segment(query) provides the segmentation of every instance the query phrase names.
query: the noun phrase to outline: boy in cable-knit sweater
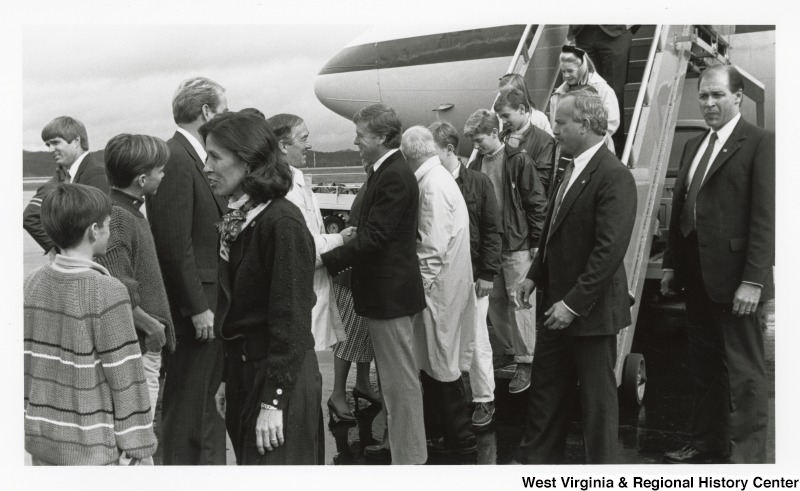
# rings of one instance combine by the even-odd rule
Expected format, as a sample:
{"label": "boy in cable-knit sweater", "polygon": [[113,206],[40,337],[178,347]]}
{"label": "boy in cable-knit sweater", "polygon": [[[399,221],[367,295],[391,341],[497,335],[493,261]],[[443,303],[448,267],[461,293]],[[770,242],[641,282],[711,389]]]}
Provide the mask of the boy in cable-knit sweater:
{"label": "boy in cable-knit sweater", "polygon": [[105,254],[109,237],[111,201],[101,190],[80,184],[61,184],[42,203],[42,221],[45,231],[61,250],[52,263],[39,268],[26,279],[24,293],[24,352],[25,448],[31,454],[33,465],[101,465],[116,464],[122,451],[135,460],[151,457],[157,445],[153,430],[148,393],[127,289],[91,258]]}
{"label": "boy in cable-knit sweater", "polygon": [[145,196],[152,196],[156,191],[164,174],[164,166],[169,157],[169,149],[164,141],[148,135],[121,134],[110,139],[105,148],[104,156],[113,207],[111,215],[111,231],[106,254],[95,259],[125,285],[130,296],[134,322],[137,331],[150,398],[151,410],[154,417],[159,390],[159,381],[162,347],[171,353],[175,347],[175,335],[166,293],[158,260],[154,240],[147,220],[141,211]]}

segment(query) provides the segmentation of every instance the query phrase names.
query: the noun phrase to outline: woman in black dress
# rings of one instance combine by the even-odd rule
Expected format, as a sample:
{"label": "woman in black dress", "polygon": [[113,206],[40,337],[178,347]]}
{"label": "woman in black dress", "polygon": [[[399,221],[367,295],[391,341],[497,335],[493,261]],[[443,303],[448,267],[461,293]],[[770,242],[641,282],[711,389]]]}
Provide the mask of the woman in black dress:
{"label": "woman in black dress", "polygon": [[217,394],[217,408],[224,417],[239,465],[266,464],[323,464],[324,449],[321,407],[321,381],[311,330],[311,313],[315,300],[313,285],[315,253],[314,244],[299,210],[284,198],[292,183],[290,169],[278,150],[277,141],[265,120],[255,115],[228,113],[217,116],[200,128],[208,155],[204,169],[214,193],[229,198],[229,211],[218,225],[220,236],[219,294],[214,322],[215,334],[223,340],[226,354],[224,378]]}

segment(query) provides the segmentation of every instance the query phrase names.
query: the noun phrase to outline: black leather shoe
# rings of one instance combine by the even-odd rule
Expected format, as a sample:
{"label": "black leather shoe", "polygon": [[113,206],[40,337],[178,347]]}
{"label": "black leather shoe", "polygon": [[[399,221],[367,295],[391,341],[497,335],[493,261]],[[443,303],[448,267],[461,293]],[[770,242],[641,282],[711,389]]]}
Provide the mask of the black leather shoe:
{"label": "black leather shoe", "polygon": [[436,455],[465,455],[477,452],[476,438],[473,436],[454,445],[447,445],[443,437],[428,441],[427,446],[429,453]]}
{"label": "black leather shoe", "polygon": [[687,445],[676,451],[667,452],[663,458],[664,463],[673,464],[711,464],[728,463],[729,457],[721,453],[715,452],[704,452],[699,450],[692,445]]}
{"label": "black leather shoe", "polygon": [[391,454],[390,450],[379,444],[377,445],[369,445],[364,448],[364,457],[373,461],[383,463],[391,463]]}

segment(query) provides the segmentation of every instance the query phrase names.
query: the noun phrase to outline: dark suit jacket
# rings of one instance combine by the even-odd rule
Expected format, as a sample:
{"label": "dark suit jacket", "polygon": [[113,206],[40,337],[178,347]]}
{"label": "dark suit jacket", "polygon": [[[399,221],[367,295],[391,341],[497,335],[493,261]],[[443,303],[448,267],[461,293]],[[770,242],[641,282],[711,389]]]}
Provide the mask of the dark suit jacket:
{"label": "dark suit jacket", "polygon": [[333,276],[352,265],[352,287],[355,312],[360,316],[381,319],[389,319],[412,315],[424,309],[426,305],[416,250],[419,192],[416,178],[399,150],[385,160],[368,182],[358,220],[356,239],[322,255],[323,262]]}
{"label": "dark suit jacket", "polygon": [[186,335],[195,336],[190,317],[215,307],[217,290],[217,270],[219,254],[219,236],[214,224],[221,220],[221,212],[227,208],[223,200],[214,196],[202,170],[204,165],[186,138],[178,132],[167,142],[171,156],[165,167],[163,179],[156,194],[147,200],[147,211],[171,308],[177,336]]}
{"label": "dark suit jacket", "polygon": [[307,351],[315,346],[311,330],[311,313],[316,301],[313,287],[315,264],[315,248],[313,239],[298,208],[283,197],[274,200],[252,220],[231,245],[228,262],[220,261],[218,302],[215,314],[215,334],[226,340],[242,338],[249,360],[264,366],[264,377],[259,399],[280,409],[284,409],[285,398],[289,395]]}
{"label": "dark suit jacket", "polygon": [[[23,212],[23,227],[46,252],[56,246],[45,233],[41,221],[41,201],[59,184],[55,175],[40,187]],[[104,163],[90,152],[84,158],[72,182],[96,187],[107,194],[109,190]]]}
{"label": "dark suit jacket", "polygon": [[[556,217],[552,216],[552,201],[546,218],[538,253],[527,275],[543,290],[542,313],[562,299],[579,316],[563,331],[565,335],[605,335],[614,334],[631,323],[627,278],[623,261],[630,241],[636,215],[637,193],[635,182],[630,172],[605,146],[601,146],[564,196]],[[552,228],[552,234],[548,242],[547,236]]]}
{"label": "dark suit jacket", "polygon": [[[763,285],[761,301],[775,298],[772,272],[775,259],[775,137],[773,133],[749,124],[742,118],[709,168],[698,195],[696,206],[696,227],[702,273],[706,291],[710,299],[717,303],[731,303],[736,290],[743,281]],[[681,167],[675,183],[668,241],[662,267],[675,270],[679,281],[684,268],[683,258],[687,255],[679,224],[687,190],[687,178],[690,166],[707,133],[687,142],[681,159]]]}

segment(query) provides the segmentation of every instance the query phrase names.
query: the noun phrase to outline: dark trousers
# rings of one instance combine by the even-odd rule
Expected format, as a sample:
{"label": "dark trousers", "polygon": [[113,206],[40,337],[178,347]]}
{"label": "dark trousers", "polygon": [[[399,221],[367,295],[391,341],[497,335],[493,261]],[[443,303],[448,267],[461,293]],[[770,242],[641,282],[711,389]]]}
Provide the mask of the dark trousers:
{"label": "dark trousers", "polygon": [[226,465],[225,421],[220,417],[215,408],[214,396],[222,380],[223,354],[221,341],[202,342],[190,337],[180,336],[177,341],[176,350],[169,357],[169,365],[164,384],[161,419],[161,445],[164,465]]}
{"label": "dark trousers", "polygon": [[265,451],[263,456],[257,451],[255,428],[261,408],[260,401],[261,391],[266,379],[267,366],[265,360],[253,362],[241,360],[242,351],[236,346],[225,348],[228,354],[226,376],[226,423],[238,465],[324,465],[324,426],[321,407],[322,391],[322,379],[314,349],[309,349],[299,355],[304,359],[295,377],[295,381],[285,401],[285,407],[282,411],[284,444],[271,451]]}
{"label": "dark trousers", "polygon": [[446,445],[456,446],[473,436],[471,428],[471,420],[467,406],[468,402],[462,377],[452,382],[442,382],[431,377],[424,371],[420,371],[420,377],[423,394],[423,409],[426,435],[429,439],[440,436],[444,436]]}
{"label": "dark trousers", "polygon": [[694,385],[694,409],[691,428],[693,445],[700,450],[728,454],[732,463],[764,463],[766,458],[768,411],[768,392],[763,333],[759,321],[762,304],[755,313],[747,316],[737,316],[732,313],[732,304],[719,304],[710,300],[704,287],[695,233],[686,241],[686,261],[682,276],[685,286],[685,297],[688,323],[689,359]]}
{"label": "dark trousers", "polygon": [[616,335],[592,336],[566,336],[559,332],[544,329],[537,331],[537,341],[534,351],[525,434],[519,447],[517,459],[524,464],[562,464],[567,436],[569,420],[578,382],[583,426],[583,438],[587,464],[607,464],[616,462],[618,431],[618,406],[616,380],[614,369],[616,357]]}
{"label": "dark trousers", "polygon": [[576,46],[585,51],[594,63],[598,74],[607,82],[614,92],[618,100],[620,117],[620,126],[612,137],[618,156],[623,152],[625,142],[624,113],[624,90],[626,82],[632,38],[630,30],[613,38],[607,34],[598,26],[585,25],[576,38]]}

